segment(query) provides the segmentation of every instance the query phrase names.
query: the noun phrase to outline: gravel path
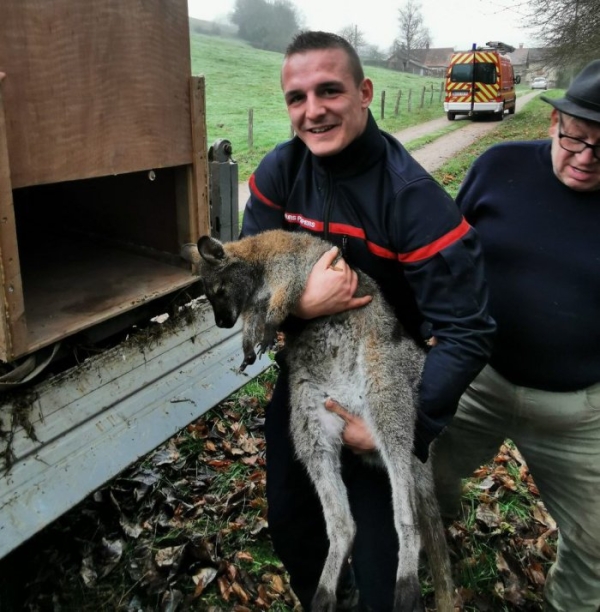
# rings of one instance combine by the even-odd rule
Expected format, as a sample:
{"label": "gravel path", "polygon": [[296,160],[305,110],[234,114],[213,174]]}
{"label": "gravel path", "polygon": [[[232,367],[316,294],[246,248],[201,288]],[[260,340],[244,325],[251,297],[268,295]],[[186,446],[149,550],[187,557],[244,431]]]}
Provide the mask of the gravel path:
{"label": "gravel path", "polygon": [[[455,121],[465,123],[462,127],[437,139],[413,152],[412,155],[427,171],[432,172],[436,170],[463,149],[500,125],[500,122],[484,120],[478,121],[473,121],[464,116],[459,116]],[[401,141],[405,143],[440,129],[450,122],[444,117],[418,126],[414,126],[393,135]],[[517,98],[517,113],[534,97],[540,92],[530,92]],[[510,120],[510,115],[505,115],[504,121]],[[426,131],[419,132],[418,128],[422,128]]]}

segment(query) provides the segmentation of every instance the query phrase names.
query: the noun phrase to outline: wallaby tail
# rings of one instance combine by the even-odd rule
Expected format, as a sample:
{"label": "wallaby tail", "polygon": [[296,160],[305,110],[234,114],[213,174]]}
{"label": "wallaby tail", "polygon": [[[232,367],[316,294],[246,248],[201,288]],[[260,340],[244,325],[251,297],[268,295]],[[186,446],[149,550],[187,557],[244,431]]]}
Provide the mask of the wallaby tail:
{"label": "wallaby tail", "polygon": [[444,528],[434,490],[433,480],[430,469],[430,465],[421,465],[416,474],[417,479],[418,499],[419,506],[418,511],[422,539],[432,575],[435,592],[436,612],[454,612],[454,586],[452,578],[451,566]]}

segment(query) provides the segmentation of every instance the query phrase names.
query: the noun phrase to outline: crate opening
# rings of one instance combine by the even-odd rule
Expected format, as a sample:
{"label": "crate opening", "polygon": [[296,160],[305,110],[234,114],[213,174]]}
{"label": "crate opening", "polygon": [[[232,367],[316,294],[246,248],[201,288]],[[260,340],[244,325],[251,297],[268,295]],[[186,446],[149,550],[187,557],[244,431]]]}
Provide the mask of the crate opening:
{"label": "crate opening", "polygon": [[185,223],[178,219],[178,211],[186,208],[177,205],[179,200],[187,198],[184,167],[173,167],[127,174],[21,188],[13,190],[19,256],[27,327],[28,353],[194,282],[189,266],[180,258],[181,228]]}

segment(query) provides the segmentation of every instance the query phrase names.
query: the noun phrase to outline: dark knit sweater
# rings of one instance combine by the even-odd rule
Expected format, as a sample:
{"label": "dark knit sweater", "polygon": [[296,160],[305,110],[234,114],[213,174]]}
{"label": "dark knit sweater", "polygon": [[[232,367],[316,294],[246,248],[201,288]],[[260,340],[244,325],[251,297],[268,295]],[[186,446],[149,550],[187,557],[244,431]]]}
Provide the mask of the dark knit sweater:
{"label": "dark knit sweater", "polygon": [[469,172],[456,200],[466,218],[476,229],[482,242],[490,293],[490,311],[499,326],[490,363],[496,370],[514,384],[550,391],[568,391],[582,389],[600,381],[600,192],[577,192],[565,186],[553,173],[549,141],[507,143],[495,146],[480,156]]}

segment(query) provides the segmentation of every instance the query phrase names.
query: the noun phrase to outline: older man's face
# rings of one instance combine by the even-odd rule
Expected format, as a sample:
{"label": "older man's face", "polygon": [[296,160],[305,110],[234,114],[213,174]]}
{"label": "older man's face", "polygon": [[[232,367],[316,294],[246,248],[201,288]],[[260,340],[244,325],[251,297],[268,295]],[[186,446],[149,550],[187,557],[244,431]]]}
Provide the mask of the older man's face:
{"label": "older man's face", "polygon": [[[600,190],[600,146],[600,123],[585,121],[553,110],[551,126],[549,132],[552,139],[552,160],[554,173],[565,185],[577,191],[593,191]],[[595,146],[594,150],[583,145],[580,141]],[[573,152],[581,148],[581,152]]]}

